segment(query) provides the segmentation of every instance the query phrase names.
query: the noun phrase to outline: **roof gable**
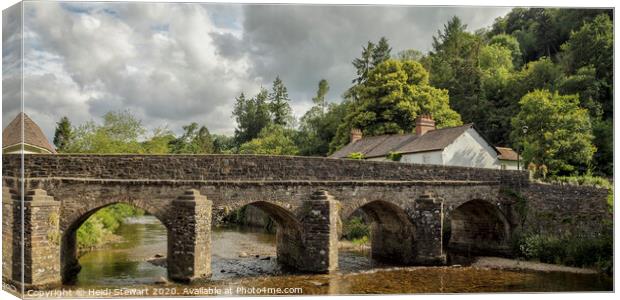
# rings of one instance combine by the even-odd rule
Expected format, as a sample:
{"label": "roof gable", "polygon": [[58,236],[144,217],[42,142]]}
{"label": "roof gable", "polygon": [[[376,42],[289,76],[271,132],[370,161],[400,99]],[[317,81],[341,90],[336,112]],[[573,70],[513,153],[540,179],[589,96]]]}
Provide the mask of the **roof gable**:
{"label": "roof gable", "polygon": [[[24,113],[20,112],[7,126],[3,131],[3,149],[5,148],[23,143],[47,150],[51,153],[56,153],[55,148],[51,145],[39,126],[28,116]],[[24,138],[22,138],[22,122],[23,126]]]}

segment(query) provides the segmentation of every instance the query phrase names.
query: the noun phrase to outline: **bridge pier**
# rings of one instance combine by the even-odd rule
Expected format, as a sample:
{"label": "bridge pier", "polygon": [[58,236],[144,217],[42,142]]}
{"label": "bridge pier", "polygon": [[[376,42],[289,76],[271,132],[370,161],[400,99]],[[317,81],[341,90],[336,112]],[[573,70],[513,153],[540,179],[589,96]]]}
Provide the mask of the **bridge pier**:
{"label": "bridge pier", "polygon": [[21,278],[18,278],[17,273],[17,269],[21,269],[19,250],[21,242],[21,222],[18,221],[21,219],[21,213],[18,208],[19,204],[19,199],[9,188],[4,186],[2,196],[2,237],[3,241],[2,246],[2,272],[3,280],[9,282],[21,281]]}
{"label": "bridge pier", "polygon": [[[3,277],[19,286],[23,285],[26,289],[54,286],[61,283],[60,244],[59,216],[60,210],[60,202],[47,195],[47,191],[40,189],[34,189],[29,191],[22,202],[11,195],[10,191],[3,188],[3,218],[8,216],[13,222],[12,226],[5,226],[3,230],[3,247],[10,247],[9,255],[5,258],[3,253]],[[21,229],[14,226],[21,226],[20,221],[23,208],[23,243],[22,245]],[[12,231],[8,237],[4,235],[5,231]],[[11,203],[4,198],[9,197]]]}
{"label": "bridge pier", "polygon": [[212,202],[202,195],[196,190],[190,189],[172,202],[170,209],[176,211],[171,216],[168,222],[169,226],[168,231],[168,254],[167,258],[168,270],[168,276],[170,280],[181,282],[193,282],[208,279],[211,275],[211,224]]}
{"label": "bridge pier", "polygon": [[446,256],[443,250],[442,239],[443,215],[443,200],[435,197],[430,193],[425,193],[414,201],[414,211],[412,220],[414,224],[415,232],[415,256],[414,263],[418,265],[442,265],[446,263]]}
{"label": "bridge pier", "polygon": [[337,227],[339,215],[338,210],[339,205],[337,201],[325,191],[317,191],[311,195],[309,200],[304,201],[301,211],[300,220],[300,228],[296,229],[290,228],[278,228],[277,241],[278,246],[277,253],[279,262],[301,271],[317,273],[326,273],[334,270],[338,268],[338,232]]}

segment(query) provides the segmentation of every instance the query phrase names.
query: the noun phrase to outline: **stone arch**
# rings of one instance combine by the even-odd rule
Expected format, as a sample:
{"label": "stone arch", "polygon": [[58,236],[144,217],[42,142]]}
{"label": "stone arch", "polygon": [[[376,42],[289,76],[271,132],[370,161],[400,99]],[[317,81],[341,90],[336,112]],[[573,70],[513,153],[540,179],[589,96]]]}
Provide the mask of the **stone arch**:
{"label": "stone arch", "polygon": [[474,199],[461,204],[452,211],[450,219],[450,234],[448,248],[449,252],[454,252],[471,255],[505,255],[509,253],[510,224],[502,211],[491,202],[479,199]]}
{"label": "stone arch", "polygon": [[304,247],[303,240],[303,228],[296,214],[278,202],[258,200],[260,201],[246,201],[236,203],[234,207],[238,209],[247,206],[252,206],[262,211],[276,223],[276,253],[278,262],[289,267],[298,268],[297,262],[301,259]]}
{"label": "stone arch", "polygon": [[81,268],[78,261],[77,254],[77,231],[84,222],[96,212],[106,207],[116,204],[122,203],[130,205],[143,210],[148,213],[154,216],[166,227],[168,238],[170,234],[170,226],[167,220],[160,210],[142,201],[137,201],[119,200],[117,199],[100,202],[96,204],[85,205],[79,208],[61,222],[61,247],[60,252],[61,274],[62,282],[69,284],[73,283]]}
{"label": "stone arch", "polygon": [[350,209],[342,215],[343,220],[349,219],[356,211],[361,211],[371,220],[371,249],[372,257],[384,261],[390,261],[408,264],[413,263],[415,258],[414,249],[414,237],[415,227],[405,209],[394,203],[383,200],[369,201],[353,209]]}

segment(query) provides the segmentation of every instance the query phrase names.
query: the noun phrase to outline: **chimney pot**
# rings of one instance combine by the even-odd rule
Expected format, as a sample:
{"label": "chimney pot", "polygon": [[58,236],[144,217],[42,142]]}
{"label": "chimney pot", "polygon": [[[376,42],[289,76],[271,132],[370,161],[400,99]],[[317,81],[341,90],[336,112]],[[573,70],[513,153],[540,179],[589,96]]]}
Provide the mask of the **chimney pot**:
{"label": "chimney pot", "polygon": [[435,122],[432,117],[431,115],[425,114],[421,114],[423,115],[419,115],[416,119],[416,125],[415,127],[416,135],[420,136],[425,134],[426,132],[431,131],[436,129],[435,126]]}
{"label": "chimney pot", "polygon": [[351,128],[350,143],[353,143],[357,141],[362,139],[363,135],[361,130],[357,128],[353,128],[352,130]]}

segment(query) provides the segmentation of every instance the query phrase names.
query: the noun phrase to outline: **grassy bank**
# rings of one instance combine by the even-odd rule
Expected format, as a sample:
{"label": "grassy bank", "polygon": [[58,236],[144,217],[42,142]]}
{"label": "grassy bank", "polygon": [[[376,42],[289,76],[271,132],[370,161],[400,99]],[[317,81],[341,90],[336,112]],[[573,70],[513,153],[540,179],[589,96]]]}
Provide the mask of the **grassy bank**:
{"label": "grassy bank", "polygon": [[77,231],[77,238],[78,250],[85,250],[99,247],[109,242],[117,239],[115,232],[125,219],[129,217],[143,215],[144,211],[127,204],[119,203],[100,209],[86,220]]}
{"label": "grassy bank", "polygon": [[557,264],[575,267],[582,267],[595,268],[610,275],[613,271],[613,235],[611,231],[596,237],[582,237],[569,235],[561,237],[552,236],[537,234],[532,234],[521,237],[517,242],[515,252],[520,257],[530,260],[534,260],[546,263]]}

